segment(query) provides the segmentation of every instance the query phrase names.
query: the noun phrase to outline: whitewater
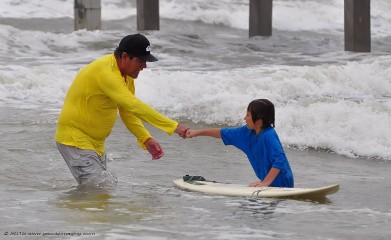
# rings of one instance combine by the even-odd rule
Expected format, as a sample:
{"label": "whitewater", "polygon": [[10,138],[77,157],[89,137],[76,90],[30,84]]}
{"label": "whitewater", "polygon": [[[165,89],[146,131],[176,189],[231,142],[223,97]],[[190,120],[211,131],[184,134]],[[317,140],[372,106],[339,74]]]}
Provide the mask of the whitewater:
{"label": "whitewater", "polygon": [[[371,12],[372,53],[353,53],[343,51],[343,2],[336,0],[327,5],[321,1],[273,1],[273,36],[269,38],[256,37],[251,39],[247,38],[248,24],[248,1],[222,1],[211,3],[204,1],[168,1],[161,1],[160,17],[169,23],[162,25],[162,31],[147,33],[161,62],[150,64],[137,81],[137,94],[139,98],[173,118],[186,119],[195,122],[233,126],[242,124],[247,104],[255,98],[267,98],[276,103],[276,125],[284,144],[293,148],[303,149],[312,148],[332,151],[345,156],[391,160],[391,78],[390,35],[391,17],[386,13],[390,6],[389,1],[372,1]],[[71,26],[53,31],[25,30],[6,24],[0,25],[0,53],[2,57],[0,71],[0,105],[41,108],[49,103],[50,108],[60,109],[66,91],[77,72],[84,64],[104,54],[110,53],[121,36],[131,31],[135,32],[136,1],[102,0],[102,22],[128,20],[131,30],[118,30],[110,26],[103,30],[90,32],[83,30],[73,32]],[[73,15],[73,1],[17,1],[5,0],[0,5],[0,15],[6,19],[12,18],[49,21],[71,22]],[[170,32],[173,26],[177,26],[178,32]]]}

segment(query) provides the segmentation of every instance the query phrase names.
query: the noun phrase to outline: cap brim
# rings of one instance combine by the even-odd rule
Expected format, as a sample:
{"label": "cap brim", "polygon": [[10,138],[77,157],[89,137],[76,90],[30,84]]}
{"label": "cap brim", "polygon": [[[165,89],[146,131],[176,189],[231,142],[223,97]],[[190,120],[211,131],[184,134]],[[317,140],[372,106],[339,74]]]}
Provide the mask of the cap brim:
{"label": "cap brim", "polygon": [[148,55],[142,56],[138,56],[138,58],[147,62],[154,62],[159,60],[151,54]]}

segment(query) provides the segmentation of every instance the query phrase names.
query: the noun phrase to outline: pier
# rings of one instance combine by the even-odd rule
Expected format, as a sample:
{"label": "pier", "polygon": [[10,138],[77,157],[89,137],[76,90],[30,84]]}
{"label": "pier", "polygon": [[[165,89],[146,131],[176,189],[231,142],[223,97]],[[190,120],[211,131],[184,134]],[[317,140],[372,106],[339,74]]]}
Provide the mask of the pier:
{"label": "pier", "polygon": [[[370,14],[370,0],[344,0],[344,27],[345,51],[360,52],[371,52]],[[272,10],[273,0],[249,0],[249,37],[260,36],[272,36]],[[96,30],[101,28],[101,0],[74,0],[74,14],[75,30],[81,29]],[[148,30],[160,30],[159,0],[137,0],[137,28],[139,31]]]}

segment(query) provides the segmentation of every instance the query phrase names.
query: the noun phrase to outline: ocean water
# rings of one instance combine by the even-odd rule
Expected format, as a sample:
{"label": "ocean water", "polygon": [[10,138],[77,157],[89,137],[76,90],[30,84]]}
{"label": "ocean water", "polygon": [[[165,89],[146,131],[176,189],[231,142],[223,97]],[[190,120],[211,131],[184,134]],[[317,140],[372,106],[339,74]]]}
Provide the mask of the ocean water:
{"label": "ocean water", "polygon": [[[102,31],[73,30],[73,0],[1,0],[0,5],[0,209],[0,239],[27,238],[23,233],[75,233],[74,235],[51,236],[51,239],[181,239],[187,237],[199,239],[389,239],[391,216],[389,206],[391,195],[391,67],[391,2],[387,0],[371,0],[371,53],[344,52],[344,16],[343,1],[299,0],[273,1],[273,36],[248,38],[249,1],[160,0],[160,30],[143,32],[151,42],[153,54],[159,58],[158,62],[150,63],[136,81],[136,96],[170,117],[186,123],[193,128],[241,126],[248,102],[257,98],[268,98],[276,104],[276,128],[292,166],[297,187],[313,187],[339,182],[342,189],[323,203],[289,200],[233,198],[211,196],[181,191],[173,186],[171,180],[186,174],[203,175],[210,179],[232,182],[252,182],[255,177],[245,157],[235,149],[224,146],[214,139],[201,138],[184,140],[151,129],[165,150],[163,160],[151,161],[147,153],[142,151],[119,120],[107,142],[110,171],[118,176],[118,184],[99,190],[77,190],[73,179],[55,146],[53,137],[59,112],[68,88],[80,68],[97,58],[113,51],[123,36],[136,32],[136,1],[116,0],[102,0]],[[96,236],[80,236],[76,233],[94,233]]]}

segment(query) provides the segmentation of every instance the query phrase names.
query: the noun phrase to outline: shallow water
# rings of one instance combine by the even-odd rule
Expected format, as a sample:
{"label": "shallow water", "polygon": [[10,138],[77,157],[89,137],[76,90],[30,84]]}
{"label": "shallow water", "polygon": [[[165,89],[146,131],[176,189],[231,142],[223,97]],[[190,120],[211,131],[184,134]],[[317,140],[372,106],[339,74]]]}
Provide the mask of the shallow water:
{"label": "shallow water", "polygon": [[[162,160],[152,161],[147,153],[138,148],[134,139],[119,121],[107,141],[108,161],[108,170],[118,176],[118,183],[101,189],[76,189],[76,183],[57,150],[53,141],[57,112],[38,109],[25,109],[1,108],[0,122],[1,126],[0,198],[1,234],[19,234],[15,239],[33,239],[23,233],[51,234],[51,239],[162,239],[329,239],[388,239],[391,235],[390,229],[391,213],[389,209],[391,163],[364,159],[350,159],[331,153],[311,150],[303,151],[286,150],[294,172],[296,187],[315,187],[335,183],[341,183],[341,189],[322,202],[282,199],[263,199],[214,196],[181,190],[175,187],[172,180],[187,174],[204,176],[209,179],[228,182],[249,183],[256,178],[244,155],[234,148],[224,146],[219,140],[206,138],[182,139],[176,135],[170,136],[151,128],[151,130],[166,151]],[[206,125],[190,125],[195,129]],[[92,238],[85,234],[96,234]]]}
{"label": "shallow water", "polygon": [[242,123],[247,103],[256,98],[268,98],[276,104],[276,129],[284,146],[294,173],[296,187],[316,187],[337,183],[341,185],[340,191],[321,201],[308,201],[214,196],[179,190],[171,181],[186,174],[199,175],[212,180],[235,183],[249,183],[256,180],[247,158],[233,147],[224,147],[220,140],[204,138],[182,140],[150,128],[166,152],[162,160],[152,161],[147,153],[138,148],[136,141],[119,120],[107,142],[108,170],[118,178],[118,183],[106,182],[104,189],[88,188],[79,189],[55,145],[54,134],[58,115],[68,88],[80,68],[89,62],[113,51],[122,37],[136,31],[135,0],[102,0],[102,31],[73,31],[73,2],[61,0],[35,0],[25,1],[1,0],[0,7],[0,239],[50,239],[287,239],[301,240],[390,239],[391,159],[391,71],[390,0],[371,1],[371,53],[344,52],[343,34],[343,1],[305,0],[273,1],[273,36],[248,38],[248,1],[161,0],[161,31],[144,31],[150,40],[158,62],[149,64],[136,81],[137,97],[173,119],[181,119],[194,128],[217,126],[236,126]]}

